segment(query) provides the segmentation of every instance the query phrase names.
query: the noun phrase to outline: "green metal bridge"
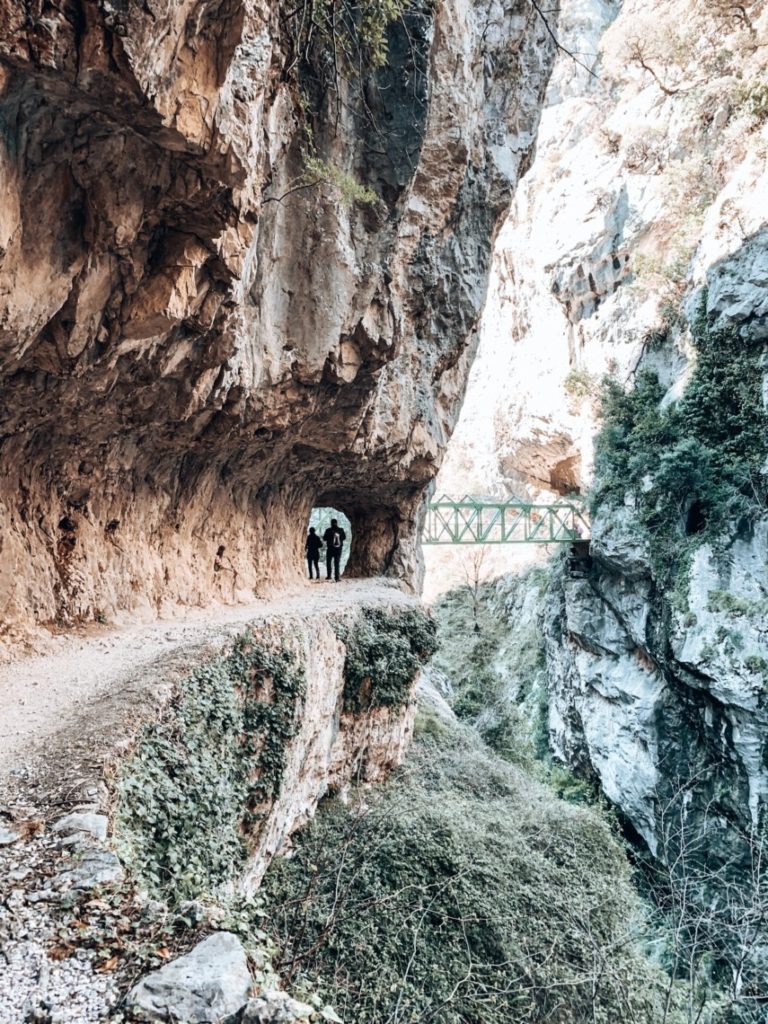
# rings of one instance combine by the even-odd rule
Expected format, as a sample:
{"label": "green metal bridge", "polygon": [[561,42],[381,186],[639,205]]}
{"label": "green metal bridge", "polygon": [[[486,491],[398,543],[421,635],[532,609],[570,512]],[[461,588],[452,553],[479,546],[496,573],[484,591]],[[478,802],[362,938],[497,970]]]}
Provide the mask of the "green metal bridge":
{"label": "green metal bridge", "polygon": [[539,504],[478,498],[468,495],[460,499],[443,496],[429,503],[421,541],[425,545],[458,544],[555,544],[589,540],[590,527],[586,511],[576,503],[565,501],[546,504]]}

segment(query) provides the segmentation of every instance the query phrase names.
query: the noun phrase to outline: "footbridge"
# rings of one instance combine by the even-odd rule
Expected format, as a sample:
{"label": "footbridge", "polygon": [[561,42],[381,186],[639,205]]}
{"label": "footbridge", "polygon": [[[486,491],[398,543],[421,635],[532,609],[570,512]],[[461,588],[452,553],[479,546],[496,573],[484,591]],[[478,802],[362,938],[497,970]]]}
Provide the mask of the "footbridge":
{"label": "footbridge", "polygon": [[421,541],[425,545],[464,544],[558,544],[589,540],[590,526],[586,510],[578,503],[566,500],[550,503],[528,503],[515,500],[498,500],[467,495],[460,499],[442,496],[429,503]]}

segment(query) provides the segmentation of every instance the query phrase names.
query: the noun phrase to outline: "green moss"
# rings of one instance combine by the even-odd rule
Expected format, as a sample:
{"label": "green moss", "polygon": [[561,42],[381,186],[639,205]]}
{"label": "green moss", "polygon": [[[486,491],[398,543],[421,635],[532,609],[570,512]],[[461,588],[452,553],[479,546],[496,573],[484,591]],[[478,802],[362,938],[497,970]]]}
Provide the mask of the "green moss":
{"label": "green moss", "polygon": [[247,634],[236,641],[231,654],[214,659],[194,671],[181,685],[164,721],[146,726],[133,755],[122,767],[115,783],[117,806],[115,825],[123,860],[150,891],[173,902],[211,892],[234,877],[246,858],[248,832],[255,829],[281,787],[287,741],[295,734],[297,716],[304,698],[304,669],[291,652],[267,649]]}
{"label": "green moss", "polygon": [[338,623],[335,630],[347,647],[344,669],[344,711],[356,713],[375,707],[400,707],[408,703],[411,697],[411,689],[417,672],[436,650],[436,625],[433,619],[420,608],[392,609],[367,607],[362,610],[352,624]]}
{"label": "green moss", "polygon": [[658,973],[637,949],[638,904],[631,890],[627,861],[609,826],[595,812],[556,801],[540,786],[473,740],[468,729],[459,727],[446,745],[421,744],[403,774],[349,806],[332,801],[297,839],[291,860],[275,860],[262,887],[273,938],[282,951],[277,964],[287,984],[316,987],[348,1019],[364,1024],[396,1020],[466,1024],[522,1024],[629,1021],[645,1024],[658,1021]]}

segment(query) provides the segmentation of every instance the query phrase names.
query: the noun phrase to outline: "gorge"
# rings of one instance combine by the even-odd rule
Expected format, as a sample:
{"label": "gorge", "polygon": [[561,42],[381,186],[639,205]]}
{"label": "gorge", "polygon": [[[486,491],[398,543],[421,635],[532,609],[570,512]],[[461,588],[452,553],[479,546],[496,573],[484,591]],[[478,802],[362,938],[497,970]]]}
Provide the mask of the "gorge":
{"label": "gorge", "polygon": [[[768,11],[763,0],[562,0],[557,11],[528,0],[310,0],[294,5],[253,0],[1,0],[0,380],[0,1022],[147,1021],[386,1024],[765,1024],[768,1012],[768,875],[764,869],[768,788],[768,362],[768,91]],[[585,502],[592,522],[588,553],[532,547],[420,548],[425,502],[436,494]],[[302,581],[306,526],[344,516],[349,558],[340,585]]]}

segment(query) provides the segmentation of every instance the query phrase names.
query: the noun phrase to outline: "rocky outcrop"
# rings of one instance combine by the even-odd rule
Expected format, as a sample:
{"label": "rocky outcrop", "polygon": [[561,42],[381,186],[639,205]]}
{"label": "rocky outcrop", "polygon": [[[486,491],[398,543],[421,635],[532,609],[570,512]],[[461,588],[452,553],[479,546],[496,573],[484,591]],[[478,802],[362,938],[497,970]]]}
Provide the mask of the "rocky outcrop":
{"label": "rocky outcrop", "polygon": [[[130,871],[152,891],[172,901],[235,889],[253,894],[274,856],[288,848],[291,835],[309,821],[323,797],[344,791],[351,783],[368,784],[380,781],[402,762],[411,740],[415,714],[413,691],[435,627],[414,600],[389,587],[382,594],[359,609],[353,604],[330,614],[317,610],[302,617],[275,614],[253,624],[230,645],[192,670],[134,739],[130,756],[113,754],[114,823],[121,854]],[[365,647],[366,616],[375,615],[380,627],[375,648]],[[399,690],[392,689],[396,672]]]}
{"label": "rocky outcrop", "polygon": [[[114,680],[123,698],[105,714],[98,699],[84,700],[79,721],[62,720],[60,732],[46,736],[44,759],[22,764],[4,780],[0,825],[0,941],[9,970],[0,973],[0,1019],[14,1020],[54,1010],[63,1022],[103,1019],[119,996],[129,992],[141,1019],[225,1020],[246,1005],[252,977],[235,937],[219,934],[203,943],[191,958],[176,957],[210,932],[252,929],[253,1002],[245,1019],[269,1022],[304,1018],[303,1007],[277,990],[252,897],[275,854],[289,852],[292,834],[307,823],[324,797],[383,780],[403,759],[413,734],[418,669],[429,653],[435,627],[415,598],[391,583],[359,583],[337,588],[302,611],[272,607],[248,623],[156,660]],[[311,1009],[310,1020],[338,1020],[320,1000]],[[80,644],[80,664],[89,658],[88,643]],[[379,628],[373,634],[368,619],[373,616]],[[162,950],[148,962],[147,950]],[[67,668],[77,678],[78,662]]]}
{"label": "rocky outcrop", "polygon": [[355,531],[350,572],[418,577],[414,527],[423,492],[435,474],[463,396],[498,218],[530,156],[554,46],[542,20],[527,3],[416,3],[389,30],[389,60],[383,67],[323,92],[311,66],[297,58],[291,20],[282,6],[254,0],[171,4],[92,0],[36,13],[7,0],[0,4],[3,198],[0,222],[0,378],[5,396],[0,427],[0,612],[6,631],[35,622],[70,622],[111,614],[117,608],[238,599],[266,580],[289,578],[300,566],[301,539],[312,504],[332,504],[348,513]]}
{"label": "rocky outcrop", "polygon": [[[674,406],[691,378],[697,353],[689,326],[698,312],[715,331],[760,344],[767,332],[766,209],[765,6],[658,0],[652,3],[575,0],[562,4],[559,30],[562,43],[590,68],[561,53],[551,79],[534,164],[519,188],[498,242],[481,339],[462,414],[438,480],[439,490],[549,497],[591,485],[602,375],[631,388],[639,369],[658,373],[666,408]],[[544,622],[550,695],[550,741],[557,756],[598,784],[622,812],[631,831],[656,853],[665,840],[661,818],[673,803],[692,812],[686,820],[720,860],[729,858],[764,815],[766,784],[766,638],[762,623],[768,555],[764,520],[758,509],[752,527],[731,523],[713,543],[699,544],[688,567],[672,582],[660,579],[658,545],[642,523],[639,497],[627,486],[624,502],[598,505],[592,526],[592,565],[562,565],[550,591]],[[680,546],[695,545],[695,522],[680,526]]]}
{"label": "rocky outcrop", "polygon": [[550,593],[544,621],[550,694],[550,740],[559,758],[597,781],[653,854],[668,853],[670,818],[678,829],[681,805],[692,837],[705,841],[711,858],[721,863],[741,854],[753,830],[763,822],[768,794],[768,634],[765,615],[768,580],[768,529],[763,522],[749,535],[736,539],[723,557],[704,544],[694,555],[684,601],[675,609],[656,588],[650,563],[640,576],[635,544],[628,535],[626,573],[622,572],[618,544],[609,565],[597,558],[589,578],[572,578],[561,568]]}
{"label": "rocky outcrop", "polygon": [[764,76],[765,10],[756,2],[741,7],[690,0],[568,0],[560,5],[559,40],[574,56],[560,53],[550,80],[533,165],[520,184],[497,243],[478,350],[461,415],[437,483],[439,493],[500,493],[536,499],[584,489],[591,481],[598,383],[605,372],[630,381],[641,359],[658,366],[669,384],[683,372],[690,352],[684,337],[666,352],[651,351],[670,319],[674,322],[687,293],[708,282],[710,310],[730,308],[729,319],[765,317],[764,195],[766,190]]}

